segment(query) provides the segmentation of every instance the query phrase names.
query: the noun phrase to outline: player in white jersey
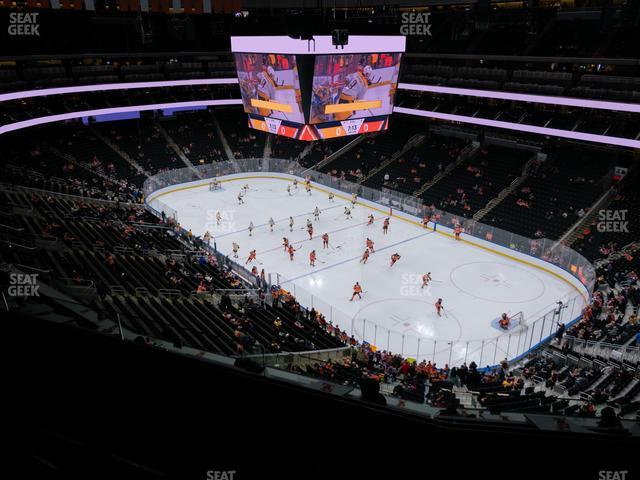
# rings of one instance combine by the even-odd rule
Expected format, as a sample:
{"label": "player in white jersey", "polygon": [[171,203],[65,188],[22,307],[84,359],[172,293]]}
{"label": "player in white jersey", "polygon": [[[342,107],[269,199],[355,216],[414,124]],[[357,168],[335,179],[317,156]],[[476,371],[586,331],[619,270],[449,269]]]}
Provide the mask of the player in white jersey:
{"label": "player in white jersey", "polygon": [[217,211],[216,214],[216,224],[219,225],[220,225],[222,217],[220,211]]}
{"label": "player in white jersey", "polygon": [[351,209],[349,206],[345,206],[344,209],[344,213],[347,219],[351,219],[352,218]]}
{"label": "player in white jersey", "polygon": [[[271,66],[263,65],[263,70],[257,74],[257,92],[259,100],[269,101],[275,98],[276,87],[275,72]],[[267,108],[258,108],[259,113],[264,116],[270,115],[272,111]]]}
{"label": "player in white jersey", "polygon": [[319,219],[320,213],[321,213],[318,207],[316,206],[313,213],[316,221],[320,220]]}
{"label": "player in white jersey", "polygon": [[333,202],[335,196],[333,192],[330,192],[328,198],[329,201]]}
{"label": "player in white jersey", "polygon": [[249,232],[249,236],[252,236],[252,232],[254,228],[254,225],[252,221],[251,220],[248,228]]}
{"label": "player in white jersey", "polygon": [[[345,81],[346,85],[341,91],[338,103],[342,104],[347,103],[353,103],[364,98],[369,87],[372,71],[371,67],[359,65],[357,71],[351,74],[347,75]],[[336,113],[334,116],[337,121],[345,120],[351,116],[353,112],[347,111],[345,112]]]}
{"label": "player in white jersey", "polygon": [[238,256],[239,244],[238,244],[235,242],[233,242],[232,245],[233,256],[234,258],[238,258]]}
{"label": "player in white jersey", "polygon": [[357,193],[353,193],[352,195],[351,202],[354,209],[355,207],[355,206],[357,202],[357,197],[358,197]]}
{"label": "player in white jersey", "polygon": [[290,217],[289,222],[290,232],[293,232],[294,221],[293,217]]}
{"label": "player in white jersey", "polygon": [[273,232],[273,228],[275,224],[275,222],[271,216],[268,222],[270,229],[271,232]]}
{"label": "player in white jersey", "polygon": [[238,195],[237,197],[239,205],[244,204],[244,202],[243,198],[244,194],[242,190],[238,193]]}
{"label": "player in white jersey", "polygon": [[287,185],[287,191],[289,196],[292,196],[291,187],[291,185]]}

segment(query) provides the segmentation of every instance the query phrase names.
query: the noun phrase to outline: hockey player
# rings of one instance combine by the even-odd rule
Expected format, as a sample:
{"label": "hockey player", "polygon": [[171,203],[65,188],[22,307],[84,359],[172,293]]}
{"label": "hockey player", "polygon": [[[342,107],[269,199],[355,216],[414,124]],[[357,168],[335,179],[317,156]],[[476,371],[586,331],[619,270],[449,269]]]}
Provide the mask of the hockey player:
{"label": "hockey player", "polygon": [[290,217],[289,222],[290,232],[293,232],[294,221],[293,217]]}
{"label": "hockey player", "polygon": [[271,216],[268,222],[270,229],[271,232],[273,232],[273,227],[274,229],[275,222]]}
{"label": "hockey player", "polygon": [[360,300],[361,298],[362,288],[359,283],[357,281],[353,287],[353,293],[351,298],[350,301],[353,301],[354,297],[355,299],[356,294]]}
{"label": "hockey player", "polygon": [[289,245],[289,240],[285,237],[283,237],[283,245],[285,253],[288,252]]}
{"label": "hockey player", "polygon": [[346,219],[350,219],[352,218],[351,209],[349,206],[345,206],[344,209],[344,213],[346,217]]}
{"label": "hockey player", "polygon": [[323,244],[323,248],[328,248],[329,246],[329,237],[328,233],[324,233],[322,236]]}
{"label": "hockey player", "polygon": [[254,249],[249,252],[249,256],[245,264],[247,264],[256,259],[256,250]]}
{"label": "hockey player", "polygon": [[390,220],[388,216],[387,218],[385,218],[383,225],[383,234],[387,234],[388,232],[389,224]]}
{"label": "hockey player", "polygon": [[[275,98],[277,85],[275,76],[275,72],[272,66],[267,64],[265,60],[262,66],[262,71],[258,72],[256,76],[258,82],[256,88],[259,99],[267,102]],[[268,116],[273,112],[267,108],[258,108],[258,113],[264,116]]]}
{"label": "hockey player", "polygon": [[335,196],[333,192],[329,192],[328,200],[333,203]]}
{"label": "hockey player", "polygon": [[430,271],[422,276],[422,284],[421,288],[424,288],[426,285],[428,288],[429,283],[432,279],[431,278]]}
{"label": "hockey player", "polygon": [[312,194],[311,189],[311,187],[308,183],[306,186],[305,184],[305,189],[309,196],[313,195]]}
{"label": "hockey player", "polygon": [[220,225],[222,218],[221,213],[222,212],[218,211],[216,213],[216,224],[219,225]]}
{"label": "hockey player", "polygon": [[234,258],[238,258],[238,254],[239,246],[236,242],[233,242],[232,245],[233,256]]}
{"label": "hockey player", "polygon": [[321,213],[318,207],[316,206],[313,213],[314,215],[315,220],[318,221],[319,219],[320,213]]}
{"label": "hockey player", "polygon": [[289,257],[290,257],[290,261],[293,261],[294,259],[294,254],[296,250],[294,249],[293,245],[289,245],[288,249]]}
{"label": "hockey player", "polygon": [[313,225],[309,223],[307,226],[307,231],[309,235],[309,240],[312,240],[313,238]]}
{"label": "hockey player", "polygon": [[462,227],[458,224],[457,223],[454,229],[455,240],[460,240],[460,236],[462,232]]}
{"label": "hockey player", "polygon": [[204,242],[208,245],[210,245],[211,237],[211,235],[208,230],[207,230],[203,236],[203,238]]}
{"label": "hockey player", "polygon": [[246,192],[245,193],[249,190],[249,184],[244,184],[246,185],[243,185],[242,189]]}
{"label": "hockey player", "polygon": [[374,222],[374,215],[372,214],[371,213],[368,217],[368,221],[367,226],[369,226],[373,224]]}
{"label": "hockey player", "polygon": [[[346,84],[340,93],[338,103],[343,104],[349,104],[364,99],[370,83],[371,83],[372,71],[371,66],[358,65],[357,71],[346,76],[345,82]],[[352,111],[346,111],[334,114],[334,120],[339,121],[345,120],[351,116],[354,112]]]}
{"label": "hockey player", "polygon": [[442,304],[443,303],[441,298],[437,298],[439,299],[435,302],[435,307],[437,315],[440,316],[441,316],[441,312],[444,308]]}
{"label": "hockey player", "polygon": [[238,195],[237,197],[239,205],[244,204],[244,202],[243,198],[244,194],[242,190],[238,193]]}
{"label": "hockey player", "polygon": [[365,249],[365,250],[360,261],[360,263],[366,264],[370,256],[369,249]]}
{"label": "hockey player", "polygon": [[424,228],[428,228],[428,224],[430,220],[430,216],[429,215],[425,215],[423,219],[423,226]]}
{"label": "hockey player", "polygon": [[314,250],[309,253],[310,264],[311,266],[315,266],[316,254],[315,250]]}
{"label": "hockey player", "polygon": [[391,262],[390,267],[394,267],[393,266],[401,257],[398,253],[394,253],[391,257]]}
{"label": "hockey player", "polygon": [[254,225],[252,221],[251,220],[248,228],[249,232],[249,236],[252,236],[252,232],[254,228]]}
{"label": "hockey player", "polygon": [[298,180],[294,178],[293,183],[293,187],[297,189],[298,184]]}
{"label": "hockey player", "polygon": [[353,193],[351,198],[352,208],[355,208],[355,206],[357,202],[357,197],[358,197],[357,193]]}
{"label": "hockey player", "polygon": [[510,318],[509,318],[507,313],[503,313],[500,320],[499,321],[499,326],[503,329],[508,330],[510,325]]}
{"label": "hockey player", "polygon": [[366,241],[366,248],[372,253],[374,253],[374,242],[369,238],[367,238]]}
{"label": "hockey player", "polygon": [[291,187],[291,185],[287,185],[287,192],[289,196],[292,196]]}

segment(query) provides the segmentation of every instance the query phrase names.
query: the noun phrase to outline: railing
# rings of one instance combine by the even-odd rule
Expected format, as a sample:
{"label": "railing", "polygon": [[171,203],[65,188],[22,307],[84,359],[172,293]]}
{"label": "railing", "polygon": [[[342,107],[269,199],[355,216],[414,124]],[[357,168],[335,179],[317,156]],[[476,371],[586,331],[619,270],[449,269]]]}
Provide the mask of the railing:
{"label": "railing", "polygon": [[322,350],[299,352],[288,352],[269,354],[260,354],[244,355],[243,358],[248,358],[260,363],[264,366],[270,366],[287,370],[294,366],[301,368],[330,360],[336,362],[351,354],[351,347],[341,347],[341,348]]}
{"label": "railing", "polygon": [[580,339],[572,336],[564,336],[563,345],[569,345],[574,352],[580,354],[585,354],[596,358],[600,358],[606,360],[627,361],[633,363],[640,363],[640,347],[636,346],[613,344],[605,342]]}
{"label": "railing", "polygon": [[[373,322],[344,313],[302,287],[273,272],[268,273],[269,283],[280,285],[290,290],[301,305],[320,311],[337,326],[353,335],[357,340],[371,343],[380,349],[390,350],[404,356],[433,362],[455,364],[473,360],[480,366],[493,365],[504,359],[515,360],[552,338],[560,322],[569,325],[578,319],[595,282],[595,270],[587,260],[574,250],[547,239],[531,239],[446,212],[431,208],[423,203],[422,199],[386,189],[376,190],[315,171],[305,170],[296,162],[273,158],[226,161],[197,166],[201,177],[205,179],[243,173],[278,173],[308,177],[314,182],[347,194],[357,193],[360,198],[388,208],[395,214],[402,212],[420,219],[427,214],[437,225],[438,231],[447,230],[459,223],[463,226],[466,240],[474,242],[473,238],[480,239],[479,245],[486,242],[505,247],[519,255],[534,257],[561,268],[580,281],[585,287],[584,291],[557,299],[557,304],[549,305],[545,313],[535,318],[526,318],[518,327],[492,338],[469,340],[436,340],[404,334]],[[160,173],[148,179],[143,186],[148,207],[158,215],[158,211],[170,212],[170,208],[160,200],[162,188],[198,180],[191,169],[184,168]],[[216,250],[214,245],[211,251],[236,271],[240,271],[257,286],[257,279],[242,267]],[[201,180],[203,187],[207,185],[207,180]],[[210,231],[214,234],[215,220]]]}

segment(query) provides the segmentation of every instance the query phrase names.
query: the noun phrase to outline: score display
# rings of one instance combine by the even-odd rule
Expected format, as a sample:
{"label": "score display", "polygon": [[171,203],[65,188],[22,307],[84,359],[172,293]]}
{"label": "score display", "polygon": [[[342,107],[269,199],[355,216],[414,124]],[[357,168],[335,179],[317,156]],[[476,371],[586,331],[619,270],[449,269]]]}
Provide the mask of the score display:
{"label": "score display", "polygon": [[[389,116],[393,110],[402,53],[404,48],[405,37],[371,37],[358,36],[349,38],[349,44],[337,51],[331,43],[331,37],[315,37],[313,52],[310,42],[283,37],[232,37],[232,45],[244,109],[248,116],[248,124],[251,128],[296,139],[311,141],[381,131],[388,128]],[[379,46],[381,51],[370,50]]]}

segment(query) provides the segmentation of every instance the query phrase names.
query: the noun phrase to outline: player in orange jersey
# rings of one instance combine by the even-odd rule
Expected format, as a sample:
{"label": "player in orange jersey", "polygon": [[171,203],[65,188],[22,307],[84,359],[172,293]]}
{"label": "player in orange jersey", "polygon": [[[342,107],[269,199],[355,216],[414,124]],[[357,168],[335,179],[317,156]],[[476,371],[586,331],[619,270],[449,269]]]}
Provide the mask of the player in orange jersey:
{"label": "player in orange jersey", "polygon": [[370,250],[366,249],[365,250],[360,261],[362,263],[366,264],[369,258],[369,251]]}
{"label": "player in orange jersey", "polygon": [[390,267],[392,267],[401,257],[398,253],[394,253],[391,257],[391,262]]}
{"label": "player in orange jersey", "polygon": [[371,239],[367,238],[366,241],[366,246],[368,250],[372,253],[374,253],[374,243]]}
{"label": "player in orange jersey", "polygon": [[322,236],[323,244],[323,248],[328,248],[329,246],[329,237],[328,233],[324,233]]}
{"label": "player in orange jersey", "polygon": [[387,218],[385,218],[383,225],[383,234],[387,234],[388,232],[388,231],[390,220],[388,216]]}
{"label": "player in orange jersey", "polygon": [[362,288],[359,283],[357,281],[353,287],[353,293],[351,298],[350,301],[354,301],[352,300],[355,298],[356,294],[360,300],[361,299],[362,289]]}
{"label": "player in orange jersey", "polygon": [[290,261],[293,261],[294,259],[294,254],[296,250],[294,249],[293,245],[289,245],[288,249],[289,257],[290,257]]}
{"label": "player in orange jersey", "polygon": [[249,256],[245,264],[247,264],[252,261],[256,259],[256,250],[254,249],[249,252]]}
{"label": "player in orange jersey", "polygon": [[309,253],[310,264],[311,266],[315,266],[316,254],[315,250],[314,250]]}

